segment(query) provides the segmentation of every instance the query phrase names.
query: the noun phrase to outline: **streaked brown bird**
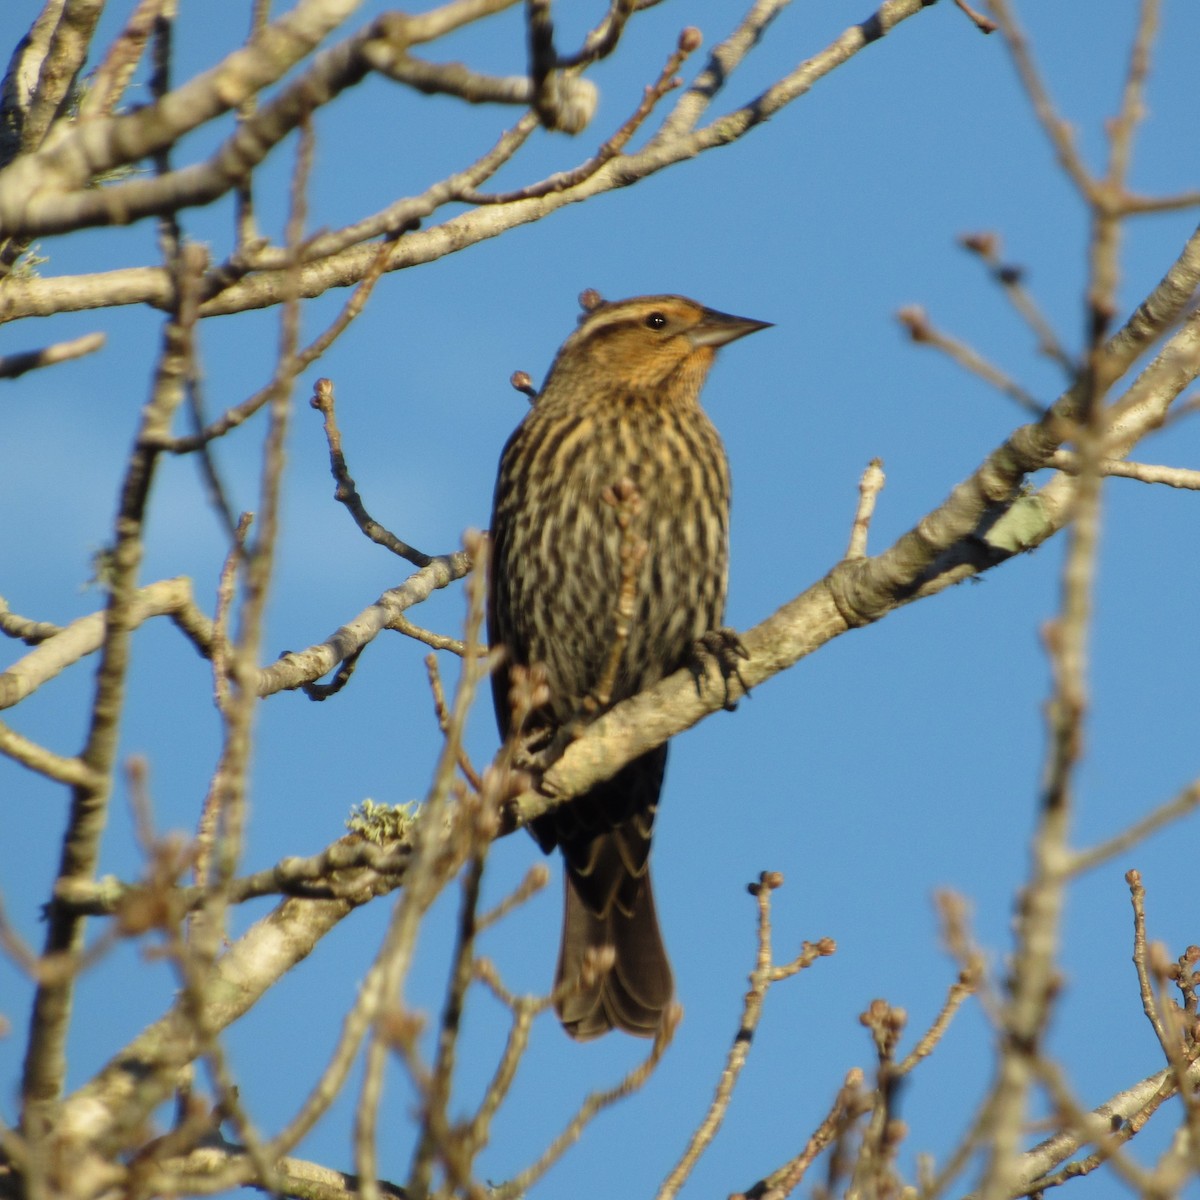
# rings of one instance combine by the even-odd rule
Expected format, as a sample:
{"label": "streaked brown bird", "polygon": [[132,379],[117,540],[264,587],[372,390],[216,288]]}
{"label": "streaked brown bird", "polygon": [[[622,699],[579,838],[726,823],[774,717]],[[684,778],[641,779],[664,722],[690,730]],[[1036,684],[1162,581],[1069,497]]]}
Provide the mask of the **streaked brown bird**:
{"label": "streaked brown bird", "polygon": [[[552,732],[579,718],[598,697],[612,704],[634,695],[686,665],[701,663],[699,646],[741,650],[734,634],[721,630],[726,595],[730,478],[722,441],[699,405],[699,393],[719,347],[769,324],[717,312],[678,295],[658,295],[607,303],[586,291],[579,326],[561,347],[531,408],[503,449],[494,496],[488,626],[491,643],[506,647],[505,665],[492,676],[495,707],[502,737],[511,731],[509,667],[543,664],[550,698],[523,730]],[[612,778],[533,822],[531,831],[545,853],[561,847],[565,862],[565,908],[556,977],[559,1017],[570,1036],[589,1040],[614,1028],[652,1037],[673,994],[672,974],[658,925],[649,870],[650,839],[668,752],[665,744],[624,766]],[[613,488],[636,498],[632,529],[644,553],[623,579],[634,584],[632,615],[624,639],[617,632],[619,596],[630,546],[613,506]],[[580,973],[590,952],[611,946],[611,968]]]}

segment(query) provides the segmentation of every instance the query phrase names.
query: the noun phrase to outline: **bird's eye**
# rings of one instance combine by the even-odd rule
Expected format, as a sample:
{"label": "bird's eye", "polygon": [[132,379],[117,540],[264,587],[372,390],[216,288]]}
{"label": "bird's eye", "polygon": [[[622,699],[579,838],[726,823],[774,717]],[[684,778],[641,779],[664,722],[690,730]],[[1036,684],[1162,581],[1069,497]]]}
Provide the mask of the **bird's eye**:
{"label": "bird's eye", "polygon": [[656,330],[660,330],[666,327],[668,323],[667,319],[663,313],[655,311],[649,314],[645,319],[645,325],[649,328]]}

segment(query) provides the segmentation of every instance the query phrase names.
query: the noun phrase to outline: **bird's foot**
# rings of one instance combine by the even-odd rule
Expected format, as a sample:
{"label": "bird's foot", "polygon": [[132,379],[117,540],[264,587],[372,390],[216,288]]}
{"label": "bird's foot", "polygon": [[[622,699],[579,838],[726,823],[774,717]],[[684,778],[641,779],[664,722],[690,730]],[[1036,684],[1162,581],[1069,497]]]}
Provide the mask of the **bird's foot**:
{"label": "bird's foot", "polygon": [[692,644],[689,667],[696,681],[697,691],[703,693],[707,677],[709,660],[715,660],[723,680],[725,691],[723,706],[727,711],[735,711],[737,701],[731,695],[730,679],[736,679],[743,692],[748,695],[750,689],[739,672],[739,660],[748,660],[750,655],[736,631],[728,626],[708,631]]}
{"label": "bird's foot", "polygon": [[523,739],[517,763],[521,768],[535,773],[539,778],[558,761],[566,750],[582,733],[587,724],[583,720],[571,719],[559,725],[540,729]]}

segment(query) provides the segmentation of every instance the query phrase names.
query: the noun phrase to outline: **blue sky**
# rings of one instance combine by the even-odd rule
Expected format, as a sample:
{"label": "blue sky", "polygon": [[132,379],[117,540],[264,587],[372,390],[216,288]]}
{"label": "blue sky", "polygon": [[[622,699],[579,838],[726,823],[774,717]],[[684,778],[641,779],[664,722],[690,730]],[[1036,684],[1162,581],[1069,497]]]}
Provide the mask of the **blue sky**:
{"label": "blue sky", "polygon": [[[540,382],[587,286],[611,298],[670,290],[777,326],[723,352],[704,395],[735,475],[729,622],[748,628],[825,573],[845,550],[862,467],[879,455],[888,474],[870,535],[873,550],[891,544],[1023,420],[1013,404],[900,333],[893,313],[911,302],[1051,402],[1062,380],[957,236],[995,230],[1068,347],[1081,342],[1086,240],[1085,210],[1053,162],[998,37],[985,38],[946,0],[875,44],[742,142],[380,284],[366,312],[297,389],[278,576],[265,637],[267,655],[316,643],[410,571],[362,537],[334,500],[319,421],[305,404],[315,377],[334,378],[349,466],[373,515],[428,552],[455,550],[465,529],[486,525],[498,451],[526,405],[506,380],[518,368]],[[684,1194],[698,1197],[743,1189],[800,1148],[851,1067],[873,1062],[858,1015],[876,995],[908,1010],[911,1044],[932,1019],[956,970],[939,947],[932,895],[947,887],[969,898],[976,932],[999,978],[1034,821],[1049,680],[1038,632],[1057,604],[1061,548],[1057,543],[843,638],[675,742],[656,834],[655,885],[685,1018],[667,1060],[642,1093],[602,1117],[534,1195],[648,1195],[676,1159],[706,1106],[735,1026],[755,945],[748,882],[768,868],[787,877],[774,903],[777,956],[788,959],[804,938],[835,937],[839,953],[773,990],[727,1125]],[[1118,480],[1106,486],[1091,674],[1094,690],[1073,830],[1078,846],[1109,836],[1195,778],[1199,568],[1194,494]],[[109,539],[118,475],[148,390],[161,316],[131,309],[0,329],[0,354],[102,328],[110,338],[102,354],[8,383],[0,464],[0,591],[17,613],[61,623],[99,607],[88,560]],[[349,689],[324,705],[285,693],[261,705],[246,869],[324,848],[359,801],[400,802],[422,796],[439,746],[418,646],[388,635],[368,650]],[[1071,893],[1065,920],[1064,986],[1050,1039],[1083,1103],[1098,1103],[1161,1065],[1132,974],[1127,868],[1143,870],[1152,935],[1177,953],[1199,937],[1191,875],[1194,817],[1087,877]],[[370,79],[320,116],[310,224],[331,227],[427,184],[483,150],[514,114],[414,95]],[[382,934],[388,903],[355,914],[227,1036],[246,1105],[264,1131],[280,1127],[313,1081]],[[192,829],[218,749],[206,664],[161,622],[139,632],[122,750],[149,758],[156,816],[162,828]],[[1115,0],[1026,2],[1019,8],[1053,92],[1093,168],[1104,162],[1103,121],[1116,110],[1135,6]],[[532,1160],[588,1091],[615,1081],[645,1050],[629,1038],[576,1046],[545,1017],[481,1170],[498,1183]],[[497,183],[512,187],[584,159],[636,104],[685,24],[700,26],[710,47],[733,26],[736,4],[672,0],[638,17],[619,53],[593,72],[602,99],[594,126],[577,139],[541,134]],[[1188,0],[1167,0],[1131,183],[1151,195],[1196,188],[1195,66],[1200,10]],[[917,1151],[946,1154],[990,1083],[991,1036],[971,1004],[900,1100],[911,1130],[901,1161],[910,1176]],[[21,769],[0,761],[5,812],[0,894],[18,931],[40,943],[39,911],[52,880],[67,797]],[[83,980],[71,1052],[75,1087],[170,1001],[170,974],[126,946]],[[143,580],[188,574],[209,612],[224,545],[193,461],[169,460],[158,477]],[[784,11],[717,104],[720,111],[746,100],[866,14],[863,4],[829,0]],[[264,313],[207,321],[201,332],[208,403],[217,412],[269,379],[279,318]],[[560,901],[558,880],[484,943],[511,988],[544,989],[553,969]],[[1129,222],[1122,253],[1121,316],[1159,280],[1196,224],[1187,211]],[[66,754],[81,745],[92,667],[81,666],[6,716],[16,729]],[[154,228],[148,223],[45,243],[49,275],[155,262]],[[217,62],[247,18],[245,5],[181,5],[178,76]],[[522,69],[519,9],[433,50],[495,72]],[[503,1043],[503,1013],[481,992],[470,1004],[461,1077],[464,1107],[477,1093]],[[0,1043],[0,1116],[12,1120],[29,989],[0,961],[0,1009],[14,1028]],[[436,1013],[455,899],[431,918],[408,999]],[[380,1173],[398,1181],[408,1168],[410,1094],[398,1069],[388,1079]],[[253,507],[261,425],[216,451],[237,507]],[[540,856],[522,835],[497,844],[486,881],[489,899],[501,897]],[[1147,440],[1138,458],[1195,467],[1200,441],[1195,417]],[[102,871],[131,876],[139,866],[122,786],[106,840]],[[351,1170],[345,1101],[299,1154]],[[225,251],[230,210],[224,203],[182,217],[186,233]],[[410,615],[439,632],[461,629],[464,595],[455,587]],[[263,224],[277,234],[290,159],[277,153],[262,183]],[[20,0],[0,12],[0,44],[13,45],[39,6]],[[497,744],[486,699],[469,730],[471,754],[485,762]],[[305,333],[319,332],[346,298],[336,293],[304,306]],[[560,3],[563,43],[603,6]],[[179,163],[213,145],[203,132],[182,147]],[[1090,1196],[1115,1194],[1115,1183],[1090,1180]]]}

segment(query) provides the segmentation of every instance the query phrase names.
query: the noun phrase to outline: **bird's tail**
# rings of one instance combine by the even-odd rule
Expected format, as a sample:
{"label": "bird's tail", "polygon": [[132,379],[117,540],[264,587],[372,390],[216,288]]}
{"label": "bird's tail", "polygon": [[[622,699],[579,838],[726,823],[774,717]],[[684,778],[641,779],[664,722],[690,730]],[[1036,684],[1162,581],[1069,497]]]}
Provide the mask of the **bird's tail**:
{"label": "bird's tail", "polygon": [[[639,876],[632,902],[622,903],[614,899],[598,914],[582,897],[572,870],[565,871],[565,898],[563,927],[555,983],[559,996],[556,1006],[561,1022],[570,1036],[578,1040],[590,1040],[615,1028],[637,1036],[654,1037],[673,994],[673,976],[658,924],[648,864]],[[600,970],[589,955],[610,946],[613,953],[612,965]]]}

